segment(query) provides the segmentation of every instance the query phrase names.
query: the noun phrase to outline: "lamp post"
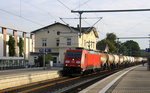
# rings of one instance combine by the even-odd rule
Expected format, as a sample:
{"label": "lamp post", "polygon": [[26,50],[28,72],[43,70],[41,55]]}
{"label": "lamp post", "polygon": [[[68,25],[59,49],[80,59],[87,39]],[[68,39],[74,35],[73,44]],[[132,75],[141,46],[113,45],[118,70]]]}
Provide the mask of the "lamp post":
{"label": "lamp post", "polygon": [[42,42],[43,50],[43,67],[45,70],[45,59],[46,47],[46,40],[48,39],[44,38],[43,38]]}
{"label": "lamp post", "polygon": [[43,67],[45,70],[45,46],[44,44],[44,49],[43,60]]}

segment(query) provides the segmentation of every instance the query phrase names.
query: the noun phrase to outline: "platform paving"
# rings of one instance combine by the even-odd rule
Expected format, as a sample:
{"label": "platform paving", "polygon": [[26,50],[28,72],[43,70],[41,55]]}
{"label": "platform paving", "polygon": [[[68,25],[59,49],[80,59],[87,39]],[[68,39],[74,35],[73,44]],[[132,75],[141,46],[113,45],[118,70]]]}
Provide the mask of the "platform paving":
{"label": "platform paving", "polygon": [[116,85],[112,92],[113,93],[150,93],[150,71],[147,70],[147,66],[140,66],[131,71],[122,78],[120,82]]}
{"label": "platform paving", "polygon": [[138,65],[138,66],[131,67],[118,72],[96,83],[81,91],[79,92],[82,93],[150,93],[150,71],[147,70],[147,65],[143,66],[142,65]]}
{"label": "platform paving", "polygon": [[59,73],[60,70],[62,70],[62,67],[53,67],[48,69],[38,68],[34,68],[20,69],[10,70],[0,71],[0,90],[12,87],[14,87],[22,85],[36,82],[44,80],[51,79],[59,77],[60,74]]}

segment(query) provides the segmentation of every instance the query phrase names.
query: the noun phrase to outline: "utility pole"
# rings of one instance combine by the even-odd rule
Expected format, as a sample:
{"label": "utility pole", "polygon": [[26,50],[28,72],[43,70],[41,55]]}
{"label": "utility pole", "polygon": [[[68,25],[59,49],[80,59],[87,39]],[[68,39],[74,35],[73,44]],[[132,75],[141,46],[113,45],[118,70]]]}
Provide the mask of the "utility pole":
{"label": "utility pole", "polygon": [[79,36],[81,39],[81,35],[82,29],[81,28],[81,24],[82,12],[79,12],[79,28],[80,32]]}
{"label": "utility pole", "polygon": [[149,35],[149,49],[150,47],[150,33]]}
{"label": "utility pole", "polygon": [[148,53],[148,66],[147,70],[149,70],[150,72],[150,33],[149,36],[149,47],[147,51]]}

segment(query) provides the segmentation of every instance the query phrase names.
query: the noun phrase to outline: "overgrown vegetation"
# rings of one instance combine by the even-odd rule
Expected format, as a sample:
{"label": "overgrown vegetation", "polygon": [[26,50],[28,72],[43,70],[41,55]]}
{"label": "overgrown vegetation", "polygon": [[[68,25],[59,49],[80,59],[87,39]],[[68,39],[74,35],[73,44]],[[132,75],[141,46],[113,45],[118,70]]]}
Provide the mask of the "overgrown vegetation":
{"label": "overgrown vegetation", "polygon": [[19,48],[19,56],[22,57],[23,55],[23,50],[24,46],[23,48],[24,42],[23,40],[20,36],[19,40],[19,44],[18,42]]}
{"label": "overgrown vegetation", "polygon": [[[39,55],[37,61],[36,59],[36,64],[35,62],[36,66],[44,67],[43,66],[43,62],[44,64],[43,59],[44,55]],[[53,61],[53,58],[51,54],[45,54],[45,64],[49,64],[50,61]]]}
{"label": "overgrown vegetation", "polygon": [[15,54],[15,41],[13,36],[11,35],[10,34],[8,43],[9,47],[9,56],[15,56],[16,52]]}

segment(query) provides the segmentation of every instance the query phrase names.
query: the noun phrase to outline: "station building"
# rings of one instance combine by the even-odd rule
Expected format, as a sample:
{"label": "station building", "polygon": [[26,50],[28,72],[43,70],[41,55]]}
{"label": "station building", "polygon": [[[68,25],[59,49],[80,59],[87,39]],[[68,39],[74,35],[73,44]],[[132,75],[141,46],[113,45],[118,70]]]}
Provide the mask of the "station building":
{"label": "station building", "polygon": [[57,22],[55,23],[42,28],[36,30],[31,32],[34,34],[35,38],[35,52],[31,53],[29,60],[34,63],[35,60],[41,52],[42,54],[43,52],[52,54],[52,55],[54,59],[53,63],[57,65],[59,65],[63,64],[64,58],[64,54],[67,48],[68,49],[73,49],[77,47],[82,47],[82,48],[95,50],[96,48],[96,41],[98,37],[98,32],[97,34],[96,28],[92,27],[82,27],[81,37],[80,35],[79,26],[75,27],[74,27]]}

